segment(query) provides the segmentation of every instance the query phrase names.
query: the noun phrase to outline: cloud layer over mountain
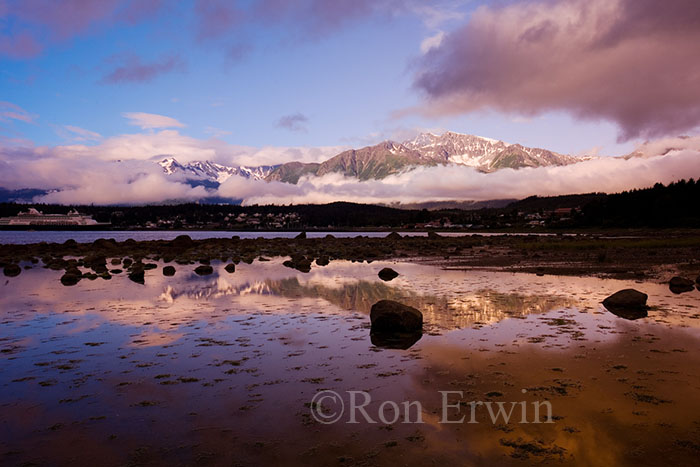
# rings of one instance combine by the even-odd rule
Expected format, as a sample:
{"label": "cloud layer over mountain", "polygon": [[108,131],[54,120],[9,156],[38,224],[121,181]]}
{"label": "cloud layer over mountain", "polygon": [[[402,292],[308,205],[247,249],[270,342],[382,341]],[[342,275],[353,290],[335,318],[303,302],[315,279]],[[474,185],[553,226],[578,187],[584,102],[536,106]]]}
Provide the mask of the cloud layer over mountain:
{"label": "cloud layer over mountain", "polygon": [[[438,200],[479,200],[601,191],[613,192],[650,186],[658,182],[666,183],[683,178],[700,178],[700,137],[659,140],[641,146],[635,157],[623,158],[603,157],[565,166],[514,169],[503,169],[493,173],[482,173],[470,167],[451,165],[419,168],[379,180],[362,181],[337,174],[329,174],[319,177],[303,177],[297,185],[251,180],[236,176],[229,178],[215,190],[189,186],[183,178],[168,177],[154,161],[154,157],[165,154],[176,154],[184,160],[222,160],[240,163],[280,162],[281,155],[292,159],[317,157],[308,150],[289,148],[254,149],[234,147],[214,140],[205,141],[184,137],[171,129],[148,135],[129,135],[108,139],[95,146],[74,145],[49,148],[0,148],[0,186],[10,189],[35,188],[58,190],[36,200],[41,202],[64,203],[131,204],[196,200],[213,196],[244,200],[246,204],[322,203],[342,200],[368,203],[405,202],[418,202]],[[122,158],[125,154],[133,155],[130,159]],[[323,150],[317,150],[324,158]]]}

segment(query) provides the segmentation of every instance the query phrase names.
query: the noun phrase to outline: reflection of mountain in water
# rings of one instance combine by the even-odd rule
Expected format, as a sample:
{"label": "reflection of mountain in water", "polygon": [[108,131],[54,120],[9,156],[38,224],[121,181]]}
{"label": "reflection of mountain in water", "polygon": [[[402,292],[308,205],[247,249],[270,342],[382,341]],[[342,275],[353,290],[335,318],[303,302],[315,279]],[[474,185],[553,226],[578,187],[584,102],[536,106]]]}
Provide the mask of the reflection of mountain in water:
{"label": "reflection of mountain in water", "polygon": [[290,298],[321,298],[343,309],[360,311],[368,314],[372,305],[382,299],[396,300],[419,309],[423,312],[426,322],[449,329],[465,327],[480,323],[486,324],[500,321],[508,317],[523,317],[529,314],[545,313],[555,308],[560,308],[573,305],[574,301],[569,298],[553,295],[527,295],[503,293],[488,289],[484,289],[452,296],[440,296],[421,294],[398,287],[393,287],[381,282],[358,280],[332,286],[316,282],[301,283],[296,276],[278,280],[270,279],[233,285],[223,280],[217,280],[208,284],[194,285],[178,291],[169,285],[161,295],[161,299],[170,303],[184,296],[193,300],[220,298],[225,296],[272,295]]}

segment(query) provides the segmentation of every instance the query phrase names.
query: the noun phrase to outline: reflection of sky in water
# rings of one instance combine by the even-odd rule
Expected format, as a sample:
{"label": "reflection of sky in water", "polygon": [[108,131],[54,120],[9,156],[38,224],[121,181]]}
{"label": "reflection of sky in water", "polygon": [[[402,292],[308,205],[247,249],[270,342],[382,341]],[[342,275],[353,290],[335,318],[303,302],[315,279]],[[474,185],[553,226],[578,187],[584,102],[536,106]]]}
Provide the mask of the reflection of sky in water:
{"label": "reflection of sky in water", "polygon": [[[691,453],[700,428],[698,344],[699,292],[673,295],[664,284],[474,271],[443,271],[435,267],[398,263],[352,263],[339,261],[305,274],[283,267],[280,260],[241,265],[230,275],[217,263],[214,275],[198,277],[191,266],[178,266],[175,277],[164,277],[159,270],[147,271],[145,287],[122,276],[62,287],[59,272],[35,268],[0,285],[0,407],[0,452],[20,452],[0,460],[9,463],[71,458],[64,445],[77,441],[88,446],[84,455],[128,461],[136,454],[162,462],[198,459],[205,452],[217,452],[217,463],[228,463],[227,452],[256,463],[284,458],[298,464],[309,463],[302,453],[314,447],[320,463],[335,463],[343,454],[359,459],[375,451],[370,463],[391,465],[397,454],[377,442],[398,441],[404,463],[427,458],[453,464],[456,459],[473,459],[475,464],[496,460],[507,463],[523,449],[503,446],[501,439],[541,440],[548,449],[555,445],[589,464],[620,463],[638,446],[642,431],[664,433],[680,463]],[[434,413],[426,418],[434,423],[419,427],[421,441],[406,441],[418,428],[409,425],[391,430],[337,425],[322,431],[307,420],[305,403],[320,389],[369,390],[377,400],[422,400],[431,411],[437,408],[436,391],[458,389],[473,399],[495,390],[507,400],[549,397],[563,419],[554,427],[518,426],[496,430],[491,424],[466,427],[437,425]],[[423,310],[427,334],[408,351],[380,350],[370,345],[368,311],[373,303],[384,298],[399,300]],[[630,286],[650,294],[651,317],[631,323],[606,312],[598,303],[610,293]],[[402,274],[390,283],[380,281],[375,274],[386,265]],[[663,437],[657,437],[645,449],[651,460],[662,449]],[[558,455],[529,453],[531,462]],[[268,449],[255,449],[256,443],[268,443]],[[144,444],[155,450],[144,454]],[[525,397],[520,388],[531,388]]]}

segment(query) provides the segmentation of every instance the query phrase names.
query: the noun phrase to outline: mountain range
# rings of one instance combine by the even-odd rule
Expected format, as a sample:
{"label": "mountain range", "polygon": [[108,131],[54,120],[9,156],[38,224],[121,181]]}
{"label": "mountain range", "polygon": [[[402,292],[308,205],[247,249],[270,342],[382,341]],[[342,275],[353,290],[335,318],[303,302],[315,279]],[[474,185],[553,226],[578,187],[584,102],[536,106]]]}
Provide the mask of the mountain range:
{"label": "mountain range", "polygon": [[532,148],[483,137],[446,131],[441,135],[422,133],[415,138],[401,143],[386,141],[359,149],[347,150],[321,163],[288,162],[283,164],[254,167],[242,166],[227,166],[207,161],[197,161],[182,165],[170,156],[158,162],[166,174],[184,176],[190,184],[215,187],[234,176],[257,180],[274,181],[296,184],[302,176],[320,176],[335,173],[361,180],[380,179],[421,166],[431,166],[452,164],[472,167],[482,172],[488,173],[507,168],[516,169],[528,167],[559,166],[572,164],[591,158],[570,156],[539,148]]}

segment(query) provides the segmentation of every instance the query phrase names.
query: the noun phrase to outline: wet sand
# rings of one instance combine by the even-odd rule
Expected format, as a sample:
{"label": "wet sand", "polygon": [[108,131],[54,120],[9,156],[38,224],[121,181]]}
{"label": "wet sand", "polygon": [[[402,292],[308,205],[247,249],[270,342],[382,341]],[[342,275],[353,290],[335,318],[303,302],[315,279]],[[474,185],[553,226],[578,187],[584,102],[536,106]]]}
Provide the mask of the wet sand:
{"label": "wet sand", "polygon": [[[64,287],[58,279],[63,272],[37,266],[5,281],[0,299],[0,463],[11,465],[322,465],[529,465],[533,463],[584,465],[632,465],[693,464],[700,450],[700,291],[673,295],[665,284],[644,280],[623,280],[475,270],[449,270],[435,266],[396,261],[353,262],[339,259],[305,273],[282,265],[283,257],[267,261],[239,262],[233,274],[224,270],[226,262],[212,260],[213,274],[199,277],[193,270],[200,264],[179,265],[175,277],[162,276],[163,261],[145,272],[145,286],[129,280],[124,273]],[[372,304],[386,297],[421,309],[425,321],[423,337],[407,350],[384,349],[371,343],[368,313]],[[520,416],[494,422],[486,409],[476,412],[476,423],[441,423],[443,402],[440,391],[463,391],[450,396],[470,421],[468,402],[550,402],[554,423],[520,423]],[[366,391],[373,400],[366,408],[373,422],[321,424],[313,418],[313,396],[331,389],[347,399],[349,391]],[[611,293],[630,286],[649,294],[650,317],[630,322],[607,312],[599,302]],[[422,423],[383,423],[376,418],[382,402],[418,401],[422,407]],[[401,275],[388,283],[380,280],[376,272],[390,266]]]}

